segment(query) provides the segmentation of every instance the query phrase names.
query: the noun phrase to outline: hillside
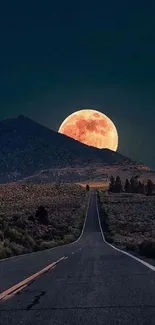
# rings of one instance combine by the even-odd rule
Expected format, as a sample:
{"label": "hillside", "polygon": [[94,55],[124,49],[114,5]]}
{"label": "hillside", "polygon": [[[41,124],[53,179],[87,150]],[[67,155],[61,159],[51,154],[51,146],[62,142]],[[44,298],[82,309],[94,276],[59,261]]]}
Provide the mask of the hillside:
{"label": "hillside", "polygon": [[106,149],[101,150],[93,147],[90,147],[66,136],[49,129],[34,121],[21,115],[17,118],[7,119],[0,122],[0,183],[5,183],[19,180],[32,175],[41,171],[55,168],[78,167],[102,165],[116,166],[117,165],[138,165],[130,159],[116,152]]}

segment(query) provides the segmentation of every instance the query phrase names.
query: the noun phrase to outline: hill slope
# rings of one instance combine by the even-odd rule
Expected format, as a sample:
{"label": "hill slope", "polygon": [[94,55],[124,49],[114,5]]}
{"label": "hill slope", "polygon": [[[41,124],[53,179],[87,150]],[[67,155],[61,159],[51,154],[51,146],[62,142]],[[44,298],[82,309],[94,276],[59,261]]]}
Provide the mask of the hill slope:
{"label": "hill slope", "polygon": [[66,136],[49,129],[30,119],[21,115],[17,118],[7,119],[0,122],[0,183],[4,183],[21,179],[29,176],[42,170],[52,168],[57,168],[85,166],[96,164],[114,165],[137,164],[130,159],[110,150],[106,149],[101,150],[93,147],[90,147]]}

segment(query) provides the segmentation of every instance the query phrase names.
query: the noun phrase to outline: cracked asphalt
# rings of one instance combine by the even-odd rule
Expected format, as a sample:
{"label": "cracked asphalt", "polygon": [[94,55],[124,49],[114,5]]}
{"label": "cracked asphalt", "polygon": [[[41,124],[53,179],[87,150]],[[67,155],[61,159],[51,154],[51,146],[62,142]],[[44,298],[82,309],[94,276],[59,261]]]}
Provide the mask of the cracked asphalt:
{"label": "cracked asphalt", "polygon": [[96,191],[91,192],[85,229],[81,239],[72,245],[62,246],[55,249],[19,257],[0,262],[0,293],[46,266],[64,256],[67,257],[51,269],[37,278],[16,294],[11,295],[0,301],[0,324],[9,325],[21,324],[26,325],[36,324],[39,325],[73,325],[77,324],[84,325],[113,325],[117,324],[130,325],[155,325],[155,272],[130,257],[123,254],[115,250],[104,242],[101,234],[98,219],[96,204]]}

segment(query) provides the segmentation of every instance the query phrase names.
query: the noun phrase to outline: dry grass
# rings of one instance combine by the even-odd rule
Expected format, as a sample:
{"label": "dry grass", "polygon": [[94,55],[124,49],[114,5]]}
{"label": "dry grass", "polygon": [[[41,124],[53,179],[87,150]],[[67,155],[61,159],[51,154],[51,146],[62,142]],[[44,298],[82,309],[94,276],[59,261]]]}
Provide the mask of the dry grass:
{"label": "dry grass", "polygon": [[[88,194],[86,193],[85,189],[80,186],[73,184],[64,184],[60,185],[42,184],[38,185],[34,184],[27,185],[23,184],[11,183],[13,184],[0,185],[0,258],[4,258],[10,256],[34,251],[52,247],[73,241],[79,236],[82,228],[85,215]],[[49,225],[48,226],[41,224],[36,220],[35,215],[37,209],[40,205],[44,205],[48,212]]]}
{"label": "dry grass", "polygon": [[121,248],[137,252],[139,254],[144,255],[148,257],[155,257],[155,196],[150,197],[137,194],[127,194],[123,193],[119,194],[112,194],[108,195],[100,191],[99,193],[100,203],[99,202],[100,216],[102,221],[102,225],[105,233],[105,236],[109,242],[114,243]]}

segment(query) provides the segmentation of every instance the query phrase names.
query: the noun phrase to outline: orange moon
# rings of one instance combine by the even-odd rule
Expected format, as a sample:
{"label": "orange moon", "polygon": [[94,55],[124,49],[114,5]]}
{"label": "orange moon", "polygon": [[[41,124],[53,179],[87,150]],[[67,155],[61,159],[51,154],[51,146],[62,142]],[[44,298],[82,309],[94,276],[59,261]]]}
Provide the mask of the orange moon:
{"label": "orange moon", "polygon": [[118,135],[117,130],[114,124],[107,116],[100,112],[96,110],[90,109],[83,109],[73,113],[66,118],[60,126],[58,132],[75,139],[89,146],[96,147],[100,149],[107,148],[111,150],[116,151],[118,146]]}

